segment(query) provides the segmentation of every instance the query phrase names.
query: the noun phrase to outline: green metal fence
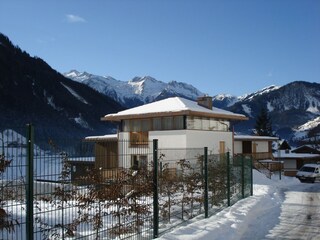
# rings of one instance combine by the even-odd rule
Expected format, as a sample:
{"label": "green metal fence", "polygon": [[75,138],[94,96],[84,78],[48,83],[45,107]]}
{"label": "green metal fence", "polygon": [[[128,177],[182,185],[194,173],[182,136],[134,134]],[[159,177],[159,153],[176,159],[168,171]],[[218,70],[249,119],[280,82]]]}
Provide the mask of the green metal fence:
{"label": "green metal fence", "polygon": [[201,214],[207,217],[211,216],[241,199],[252,195],[252,176],[251,159],[246,159],[239,157],[236,159],[231,158],[229,154],[208,154],[206,147],[201,149],[158,149],[160,170],[159,173],[159,220],[160,234],[165,232],[178,225]]}
{"label": "green metal fence", "polygon": [[208,217],[243,198],[252,195],[252,169],[251,160],[240,156],[234,159],[227,154],[212,155],[208,153],[207,148],[171,149],[159,149],[157,139],[151,142],[135,143],[108,138],[70,140],[71,144],[63,144],[63,140],[41,139],[35,132],[32,125],[14,130],[1,130],[0,171],[1,190],[0,195],[0,239],[149,239],[156,238],[165,232],[182,223],[201,214]]}

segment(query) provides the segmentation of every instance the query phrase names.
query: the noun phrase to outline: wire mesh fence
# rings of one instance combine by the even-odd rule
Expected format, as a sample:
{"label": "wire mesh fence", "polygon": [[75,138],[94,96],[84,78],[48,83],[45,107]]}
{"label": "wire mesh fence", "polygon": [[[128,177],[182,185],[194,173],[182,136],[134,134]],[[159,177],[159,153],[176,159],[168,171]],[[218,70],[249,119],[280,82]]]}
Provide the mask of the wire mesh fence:
{"label": "wire mesh fence", "polygon": [[230,158],[229,154],[207,154],[206,148],[202,149],[159,149],[159,162],[160,166],[159,183],[159,203],[160,209],[159,214],[160,234],[198,215],[203,214],[207,217],[213,215],[243,198],[252,195],[252,186],[251,159],[246,159],[239,157],[236,159]]}
{"label": "wire mesh fence", "polygon": [[120,141],[114,137],[78,139],[72,139],[72,145],[62,143],[69,140],[40,139],[37,135],[33,136],[33,128],[30,124],[27,128],[1,131],[0,170],[1,191],[0,196],[0,239],[150,239],[155,238],[172,228],[200,214],[211,215],[243,198],[252,194],[252,178],[250,160],[239,157],[235,159],[230,158],[228,154],[208,155],[206,148],[170,149],[157,149],[157,141],[140,143],[127,141]]}

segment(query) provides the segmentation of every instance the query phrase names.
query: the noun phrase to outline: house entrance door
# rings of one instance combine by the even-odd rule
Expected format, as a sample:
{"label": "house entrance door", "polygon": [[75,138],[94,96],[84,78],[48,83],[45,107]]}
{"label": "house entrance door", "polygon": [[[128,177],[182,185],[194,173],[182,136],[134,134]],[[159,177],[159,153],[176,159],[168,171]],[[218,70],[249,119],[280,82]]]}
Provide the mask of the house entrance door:
{"label": "house entrance door", "polygon": [[245,154],[251,154],[252,152],[252,141],[243,141],[242,148],[242,153]]}

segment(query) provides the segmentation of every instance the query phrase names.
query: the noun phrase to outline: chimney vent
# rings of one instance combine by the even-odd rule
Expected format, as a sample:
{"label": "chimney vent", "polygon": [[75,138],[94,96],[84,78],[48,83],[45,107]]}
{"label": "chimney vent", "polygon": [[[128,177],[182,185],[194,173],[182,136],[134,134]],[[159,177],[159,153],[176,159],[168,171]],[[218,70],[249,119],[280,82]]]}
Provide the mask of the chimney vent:
{"label": "chimney vent", "polygon": [[201,96],[203,97],[198,97],[197,101],[198,105],[209,109],[212,110],[212,97],[208,96]]}

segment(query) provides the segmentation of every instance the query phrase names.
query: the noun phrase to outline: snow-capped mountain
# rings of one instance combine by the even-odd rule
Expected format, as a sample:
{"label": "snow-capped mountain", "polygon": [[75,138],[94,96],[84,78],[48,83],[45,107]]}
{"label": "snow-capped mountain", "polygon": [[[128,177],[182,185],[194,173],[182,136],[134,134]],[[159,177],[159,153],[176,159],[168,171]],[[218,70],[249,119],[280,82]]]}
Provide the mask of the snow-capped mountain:
{"label": "snow-capped mountain", "polygon": [[[320,116],[320,84],[301,81],[296,81],[280,87],[272,86],[252,94],[251,93],[226,109],[247,115],[250,119],[245,122],[237,124],[237,128],[242,132],[250,133],[255,121],[255,119],[261,108],[266,108],[268,111],[272,121],[273,129],[277,135],[288,140],[296,140],[298,135],[301,136],[306,135],[308,131],[318,126],[318,121],[314,121]],[[305,126],[310,126],[310,122],[315,123],[307,131]]]}
{"label": "snow-capped mountain", "polygon": [[[204,95],[201,91],[188,84],[174,81],[167,83],[157,80],[151,77],[136,77],[129,81],[122,81],[109,77],[98,76],[84,72],[71,71],[63,76],[49,66],[46,62],[39,58],[32,58],[29,54],[14,46],[6,36],[0,34],[0,112],[0,128],[7,126],[23,126],[27,123],[34,123],[42,132],[42,138],[49,135],[53,137],[68,138],[82,137],[88,135],[97,135],[115,131],[115,126],[105,122],[101,122],[100,118],[106,114],[116,112],[123,109],[173,96],[179,96],[191,99]],[[238,113],[244,114],[249,117],[248,121],[239,122],[234,125],[235,131],[243,133],[252,133],[256,118],[262,108],[267,108],[270,116],[275,134],[290,141],[306,136],[311,132],[316,134],[320,133],[319,117],[320,113],[320,84],[301,81],[296,81],[280,87],[276,86],[271,86],[250,94],[238,97],[225,94],[216,95],[213,99],[214,106]]]}
{"label": "snow-capped mountain", "polygon": [[245,95],[246,96],[242,96],[240,100],[247,101],[247,100],[250,101],[256,98],[256,97],[265,95],[280,88],[279,86],[272,85],[267,87],[266,87],[253,93]]}
{"label": "snow-capped mountain", "polygon": [[228,94],[219,94],[213,97],[213,105],[219,108],[227,108],[232,106],[238,102],[242,101],[246,101],[246,100],[250,101],[254,99],[259,96],[262,96],[280,88],[279,86],[272,85],[268,87],[267,87],[250,94],[246,94],[242,96],[235,96]]}
{"label": "snow-capped mountain", "polygon": [[301,125],[294,129],[294,136],[293,138],[298,141],[302,139],[309,138],[308,133],[312,130],[320,127],[320,117],[317,117],[309,121],[302,125]]}
{"label": "snow-capped mountain", "polygon": [[[255,124],[255,120],[262,107],[267,109],[272,120],[273,125],[273,129],[277,135],[283,138],[295,140],[297,135],[307,135],[307,130],[302,131],[300,126],[312,121],[320,115],[320,85],[316,83],[311,83],[300,81],[296,81],[281,87],[273,85],[264,88],[255,92],[238,97],[227,94],[219,94],[213,97],[213,106],[220,108],[230,110],[234,112],[244,114],[249,117],[249,121],[238,123],[235,126],[236,131],[251,134]],[[161,99],[173,96],[181,96],[191,99],[195,99],[199,96],[204,94],[192,86],[184,83],[179,83],[174,81],[167,83],[162,82],[151,77],[136,77],[127,82],[118,80],[111,77],[105,77],[79,72],[74,70],[64,75],[74,80],[85,84],[93,88],[102,93],[112,97],[128,108]],[[298,133],[303,131],[303,134]]]}
{"label": "snow-capped mountain", "polygon": [[99,76],[84,72],[80,72],[73,70],[64,74],[64,76],[78,82],[85,84],[102,93],[113,98],[115,100],[128,107],[136,106],[171,96],[180,96],[191,99],[195,99],[204,94],[190,84],[173,81],[166,83],[155,79],[149,76],[141,77],[135,77],[131,80],[127,81],[123,81],[117,80],[109,76]]}
{"label": "snow-capped mountain", "polygon": [[225,109],[224,108],[230,107],[242,99],[244,98],[242,96],[238,97],[228,94],[218,94],[213,97],[213,105],[216,107]]}

